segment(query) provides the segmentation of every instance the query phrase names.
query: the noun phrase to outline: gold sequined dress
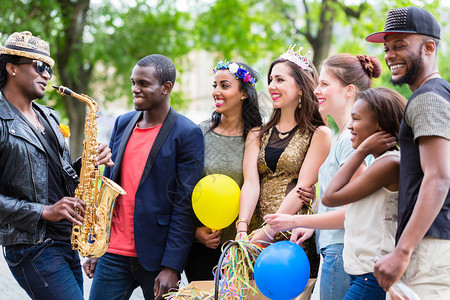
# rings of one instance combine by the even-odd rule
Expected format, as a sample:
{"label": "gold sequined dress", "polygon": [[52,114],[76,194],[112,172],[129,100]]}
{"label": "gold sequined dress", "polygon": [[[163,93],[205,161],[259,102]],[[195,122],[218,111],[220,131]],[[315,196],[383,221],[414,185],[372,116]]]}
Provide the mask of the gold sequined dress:
{"label": "gold sequined dress", "polygon": [[[250,230],[259,228],[262,224],[264,215],[276,213],[278,209],[285,197],[297,183],[299,172],[309,147],[312,134],[311,132],[302,132],[296,127],[287,134],[280,134],[274,126],[263,135],[258,160],[258,170],[260,178],[260,197],[253,216]],[[310,277],[317,277],[317,273],[319,264],[319,257],[316,251],[315,240],[315,235],[310,238],[301,245],[309,258],[311,269]],[[307,214],[308,210],[304,205],[296,214]],[[278,233],[273,241],[285,240],[284,236]]]}

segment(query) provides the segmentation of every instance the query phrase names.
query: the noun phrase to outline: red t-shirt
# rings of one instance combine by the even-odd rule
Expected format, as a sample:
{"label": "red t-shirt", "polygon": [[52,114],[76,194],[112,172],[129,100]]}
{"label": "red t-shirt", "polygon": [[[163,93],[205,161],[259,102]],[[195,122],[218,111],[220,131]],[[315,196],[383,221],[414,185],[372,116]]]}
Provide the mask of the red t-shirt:
{"label": "red t-shirt", "polygon": [[162,124],[152,127],[143,129],[139,128],[136,124],[125,149],[122,161],[120,181],[121,185],[128,194],[117,198],[113,214],[111,230],[111,237],[108,252],[125,256],[137,257],[135,246],[134,233],[134,218],[135,196],[138,186],[142,176],[145,165],[151,149]]}

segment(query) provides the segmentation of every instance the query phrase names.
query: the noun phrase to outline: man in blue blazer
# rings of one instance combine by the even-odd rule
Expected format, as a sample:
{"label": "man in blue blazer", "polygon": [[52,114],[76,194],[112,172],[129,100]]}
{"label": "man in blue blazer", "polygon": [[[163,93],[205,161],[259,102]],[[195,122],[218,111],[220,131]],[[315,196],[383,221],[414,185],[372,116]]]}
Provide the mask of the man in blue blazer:
{"label": "man in blue blazer", "polygon": [[136,287],[140,286],[146,299],[158,299],[171,288],[176,287],[194,237],[195,227],[191,199],[192,190],[202,176],[204,147],[202,133],[199,127],[185,117],[177,113],[169,104],[171,91],[175,82],[176,72],[173,62],[165,56],[154,54],[143,58],[137,63],[132,72],[131,79],[134,105],[136,111],[127,113],[117,118],[110,141],[114,166],[105,169],[104,175],[119,183],[128,194],[117,199],[112,220],[110,244],[107,253],[97,260],[89,258],[83,266],[88,276],[93,278],[90,299],[128,299]]}

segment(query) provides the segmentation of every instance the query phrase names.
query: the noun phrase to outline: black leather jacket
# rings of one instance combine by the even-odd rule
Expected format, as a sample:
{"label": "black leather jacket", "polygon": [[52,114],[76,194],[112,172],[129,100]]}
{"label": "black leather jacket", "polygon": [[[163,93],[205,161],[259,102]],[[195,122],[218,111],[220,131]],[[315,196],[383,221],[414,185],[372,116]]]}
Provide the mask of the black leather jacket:
{"label": "black leather jacket", "polygon": [[[43,241],[45,236],[46,222],[40,219],[42,214],[44,205],[48,204],[48,175],[47,160],[51,158],[46,153],[38,138],[29,127],[11,108],[0,91],[0,244],[4,246],[19,244],[34,244]],[[48,107],[33,103],[34,107],[44,113],[56,135],[63,153],[64,160],[71,164],[70,153],[64,137],[59,129],[59,122],[56,112]],[[72,190],[75,186],[75,182],[67,177],[66,183]]]}

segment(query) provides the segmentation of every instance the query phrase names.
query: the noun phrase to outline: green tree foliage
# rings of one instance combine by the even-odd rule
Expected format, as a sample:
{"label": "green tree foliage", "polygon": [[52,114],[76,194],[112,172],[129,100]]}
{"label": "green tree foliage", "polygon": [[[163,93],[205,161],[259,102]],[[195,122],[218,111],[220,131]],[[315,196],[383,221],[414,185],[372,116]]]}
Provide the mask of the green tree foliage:
{"label": "green tree foliage", "polygon": [[[157,53],[165,55],[173,59],[179,71],[184,56],[192,49],[191,32],[189,24],[191,21],[188,13],[178,11],[163,1],[155,5],[150,6],[146,1],[141,1],[115,15],[111,13],[103,13],[101,17],[107,18],[106,25],[106,30],[112,33],[95,39],[96,44],[102,49],[97,61],[103,66],[110,69],[106,72],[98,72],[93,81],[104,87],[104,94],[109,100],[113,100],[124,95],[124,90],[130,98],[130,79],[131,71],[137,61],[147,55]],[[181,94],[172,95],[172,103],[178,105],[184,101]],[[108,6],[103,9],[111,10]]]}
{"label": "green tree foliage", "polygon": [[268,1],[254,0],[247,1],[237,0],[217,0],[207,5],[201,3],[193,9],[201,12],[196,14],[194,32],[196,49],[201,49],[212,53],[216,60],[228,60],[243,61],[261,70],[267,68],[269,62],[286,49],[285,34],[283,33],[285,20],[281,18],[279,14],[272,12],[267,6]]}
{"label": "green tree foliage", "polygon": [[[443,0],[393,0],[381,1],[363,0],[359,2],[342,0],[188,0],[188,7],[181,11],[176,1],[160,0],[151,1],[139,0],[132,1],[108,0],[12,0],[0,2],[0,43],[4,43],[9,34],[16,31],[30,30],[36,35],[50,42],[52,54],[56,61],[53,83],[66,85],[77,92],[92,95],[93,89],[109,101],[124,97],[131,98],[129,76],[137,60],[151,53],[160,53],[171,57],[177,65],[178,71],[183,72],[183,67],[189,67],[186,57],[190,50],[207,50],[217,59],[242,60],[256,67],[263,79],[269,64],[292,44],[296,44],[314,52],[314,64],[319,67],[324,58],[340,52],[371,54],[380,58],[383,67],[382,78],[374,81],[374,85],[390,86],[390,73],[384,62],[382,45],[368,43],[363,39],[370,33],[382,30],[387,9],[412,5],[427,8],[442,24],[442,40],[439,51],[439,66],[442,76],[448,80],[450,75],[449,48],[449,38],[445,29],[449,15],[448,6],[443,6]],[[48,102],[66,113],[72,130],[71,149],[74,155],[80,155],[83,136],[85,105],[69,97],[62,97],[53,92],[47,96]],[[180,106],[186,100],[180,91],[172,95],[172,104]],[[407,98],[410,93],[408,87],[403,85],[399,90]],[[260,82],[257,88],[263,88]]]}
{"label": "green tree foliage", "polygon": [[[189,51],[188,26],[189,15],[177,11],[164,1],[159,1],[151,6],[144,1],[137,1],[132,6],[119,4],[115,1],[105,1],[92,3],[88,0],[44,0],[40,1],[14,0],[14,1],[0,1],[0,37],[2,44],[11,32],[28,30],[49,42],[51,46],[51,54],[55,61],[55,85],[63,84],[78,93],[91,94],[93,87],[102,87],[107,99],[112,99],[125,95],[130,97],[129,78],[131,71],[137,60],[151,53],[162,53],[178,61]],[[85,104],[70,97],[62,97],[51,91],[48,96],[49,103],[61,108],[61,103],[68,118],[71,131],[71,148],[73,156],[79,156],[82,151],[82,143],[84,135]],[[183,98],[179,93],[174,95],[175,103]]]}

